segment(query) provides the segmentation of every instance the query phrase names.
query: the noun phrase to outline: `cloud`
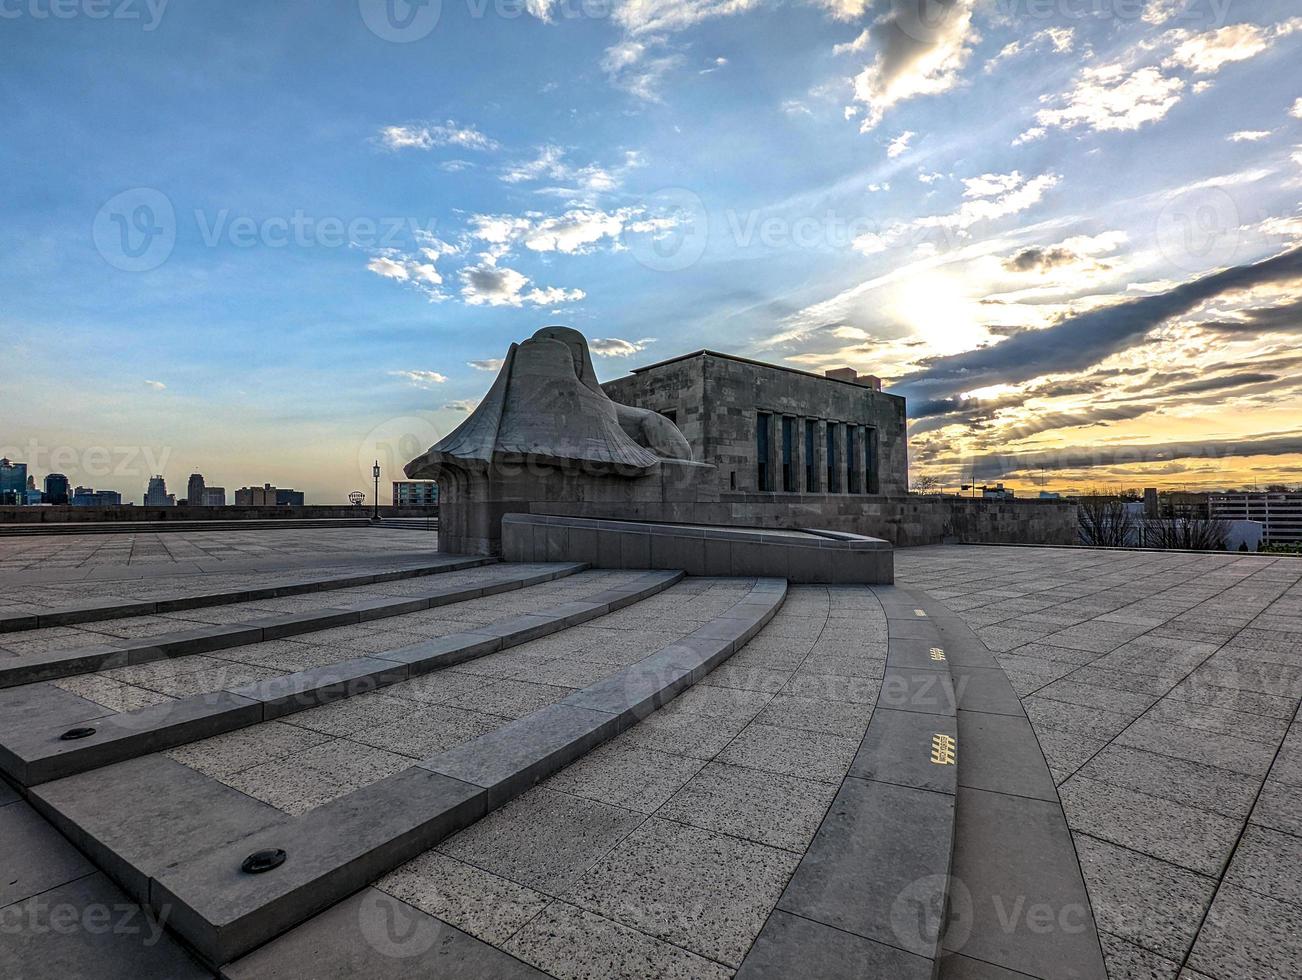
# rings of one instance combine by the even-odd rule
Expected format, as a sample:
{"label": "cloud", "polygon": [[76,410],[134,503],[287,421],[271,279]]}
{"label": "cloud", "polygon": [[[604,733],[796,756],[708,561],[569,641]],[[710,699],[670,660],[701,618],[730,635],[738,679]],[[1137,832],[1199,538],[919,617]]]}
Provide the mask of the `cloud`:
{"label": "cloud", "polygon": [[462,399],[444,403],[441,407],[445,410],[468,413],[473,412],[479,403],[479,399]]}
{"label": "cloud", "polygon": [[447,296],[438,288],[444,281],[436,266],[436,262],[444,256],[456,254],[458,249],[430,235],[424,235],[419,239],[422,243],[413,253],[407,253],[395,248],[380,249],[367,263],[367,269],[376,275],[414,287],[432,300],[443,300]]}
{"label": "cloud", "polygon": [[974,45],[981,37],[971,22],[975,0],[895,0],[889,11],[877,19],[855,41],[837,48],[837,53],[855,53],[871,48],[874,59],[853,78],[854,100],[866,106],[860,131],[867,131],[879,124],[886,112],[901,102],[923,96],[940,94],[958,86]]}
{"label": "cloud", "polygon": [[534,288],[526,291],[532,280],[516,270],[497,266],[495,257],[483,254],[479,264],[464,268],[460,271],[462,300],[468,305],[521,307],[525,305],[553,305],[582,300],[586,295],[583,290],[552,287]]}
{"label": "cloud", "polygon": [[1022,134],[1017,140],[1024,142],[1032,138],[1031,132],[1043,133],[1050,127],[1069,129],[1082,126],[1093,131],[1131,131],[1162,119],[1179,101],[1186,84],[1181,78],[1164,76],[1157,68],[1151,66],[1129,71],[1117,63],[1083,69],[1072,90],[1059,98],[1064,104],[1058,108],[1042,109],[1036,113],[1037,127]]}
{"label": "cloud", "polygon": [[1228,138],[1230,142],[1256,142],[1265,139],[1270,136],[1272,131],[1252,130],[1243,130],[1232,133]]}
{"label": "cloud", "polygon": [[442,146],[455,146],[467,149],[490,151],[500,147],[497,142],[471,126],[458,124],[448,119],[444,124],[428,124],[394,125],[384,127],[380,130],[379,139],[382,145],[389,150],[418,149],[425,150]]}
{"label": "cloud", "polygon": [[1298,98],[1294,103],[1290,110],[1290,114],[1295,118],[1302,119],[1302,98]]}
{"label": "cloud", "polygon": [[680,31],[706,20],[737,14],[759,6],[759,0],[617,0],[614,10],[614,20],[629,35],[661,34]]}
{"label": "cloud", "polygon": [[607,211],[597,207],[581,207],[571,209],[559,215],[549,216],[531,212],[521,216],[499,215],[473,215],[470,220],[469,234],[501,251],[519,243],[534,252],[558,252],[566,254],[588,254],[604,241],[615,243],[627,232],[640,233],[662,231],[672,227],[677,221],[671,217],[657,217],[640,208],[628,207]]}
{"label": "cloud", "polygon": [[1289,455],[1302,452],[1302,431],[1249,439],[1211,440],[1179,443],[1165,442],[1152,444],[1072,446],[1054,450],[989,455],[976,460],[973,465],[974,480],[988,480],[1023,471],[1084,469],[1122,464],[1132,465],[1195,458],[1218,460],[1232,457]]}
{"label": "cloud", "polygon": [[155,391],[161,391],[166,389],[167,385],[161,381],[153,380],[144,380],[144,385]]}
{"label": "cloud", "polygon": [[993,220],[1026,210],[1041,200],[1046,192],[1058,184],[1061,179],[1059,175],[1050,173],[1027,179],[1018,170],[1007,174],[986,174],[962,180],[965,186],[963,203],[954,212],[915,219],[908,224],[915,228],[951,228],[963,231],[981,222]]}
{"label": "cloud", "polygon": [[712,58],[708,63],[708,67],[701,69],[698,74],[704,75],[718,71],[729,64],[729,60],[725,57],[720,57]]}
{"label": "cloud", "polygon": [[1069,53],[1073,51],[1075,43],[1075,28],[1049,28],[1038,32],[1026,41],[1016,40],[1009,43],[985,64],[983,71],[990,74],[1002,63],[1023,53],[1039,47],[1050,46],[1055,53]]}
{"label": "cloud", "polygon": [[1023,249],[1003,261],[1002,266],[1007,271],[1016,273],[1033,272],[1045,273],[1055,268],[1070,267],[1081,267],[1093,269],[1108,269],[1107,265],[1095,261],[1094,257],[1112,252],[1126,242],[1129,237],[1123,232],[1107,232],[1096,236],[1079,236],[1051,246],[1034,246]]}
{"label": "cloud", "polygon": [[437,372],[425,370],[398,370],[388,372],[392,376],[402,378],[414,387],[428,389],[440,384],[446,383],[447,377]]}
{"label": "cloud", "polygon": [[607,49],[601,63],[602,70],[613,85],[646,102],[662,102],[659,92],[664,79],[670,72],[682,66],[685,61],[682,55],[665,49],[665,38],[651,37],[644,40],[627,38]]}
{"label": "cloud", "polygon": [[1235,24],[1198,34],[1175,30],[1168,36],[1178,41],[1170,57],[1163,63],[1164,67],[1176,67],[1188,69],[1197,74],[1213,74],[1227,64],[1250,59],[1268,49],[1276,41],[1302,29],[1302,18],[1294,18],[1269,27],[1249,23]]}
{"label": "cloud", "polygon": [[504,362],[499,358],[492,358],[488,359],[474,360],[467,362],[467,365],[474,369],[489,372],[495,372],[501,369]]}
{"label": "cloud", "polygon": [[1269,333],[1302,333],[1302,297],[1284,304],[1242,311],[1230,319],[1207,320],[1198,324],[1199,329],[1225,335],[1247,335],[1256,336]]}
{"label": "cloud", "polygon": [[589,348],[594,355],[610,357],[627,357],[645,350],[648,345],[655,342],[656,338],[643,338],[636,341],[631,341],[618,338],[594,338],[589,341]]}
{"label": "cloud", "polygon": [[580,166],[569,163],[565,158],[567,152],[559,146],[548,144],[541,147],[532,159],[509,166],[502,172],[500,180],[507,183],[528,183],[546,180],[566,183],[571,186],[543,188],[541,192],[567,195],[604,193],[618,189],[629,170],[643,165],[641,154],[627,150],[621,167],[607,168],[594,163]]}
{"label": "cloud", "polygon": [[1152,25],[1159,26],[1167,22],[1183,12],[1191,0],[1149,0],[1142,15],[1143,21]]}
{"label": "cloud", "polygon": [[887,154],[888,158],[894,158],[900,156],[909,149],[910,142],[916,134],[912,131],[905,131],[889,141],[887,148]]}
{"label": "cloud", "polygon": [[992,346],[932,359],[923,369],[900,379],[895,389],[919,391],[938,389],[946,394],[968,391],[998,383],[1018,383],[1043,375],[1080,370],[1133,345],[1155,327],[1176,316],[1190,312],[1205,301],[1227,293],[1302,278],[1302,248],[1290,250],[1257,263],[1229,268],[1158,293],[1087,311],[1043,329],[1021,333]]}

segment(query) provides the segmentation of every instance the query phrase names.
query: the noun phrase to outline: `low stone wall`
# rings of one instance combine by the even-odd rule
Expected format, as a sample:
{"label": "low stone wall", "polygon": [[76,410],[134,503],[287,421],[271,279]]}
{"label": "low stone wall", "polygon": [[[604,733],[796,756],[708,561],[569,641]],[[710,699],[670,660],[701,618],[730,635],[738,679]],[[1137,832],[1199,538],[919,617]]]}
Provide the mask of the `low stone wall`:
{"label": "low stone wall", "polygon": [[694,503],[642,503],[619,506],[612,502],[544,501],[529,503],[529,513],[565,516],[730,526],[826,529],[882,538],[897,546],[936,544],[951,540],[967,543],[1076,544],[1078,539],[1076,504],[1068,500],[996,500],[936,495],[872,496],[755,493],[722,493],[719,500]]}
{"label": "low stone wall", "polygon": [[[64,523],[85,522],[154,522],[262,520],[339,519],[366,517],[372,514],[372,507],[309,505],[300,507],[292,506],[161,507],[127,506],[74,507],[66,505],[48,506],[0,506],[0,524]],[[395,507],[388,505],[378,508],[382,517],[421,517],[438,515],[438,506],[415,506]]]}

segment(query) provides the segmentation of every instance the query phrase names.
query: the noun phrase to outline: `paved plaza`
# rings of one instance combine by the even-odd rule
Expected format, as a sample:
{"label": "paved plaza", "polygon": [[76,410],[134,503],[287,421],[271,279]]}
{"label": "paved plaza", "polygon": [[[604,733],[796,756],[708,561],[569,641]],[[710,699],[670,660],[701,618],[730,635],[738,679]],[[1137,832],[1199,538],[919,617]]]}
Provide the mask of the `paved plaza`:
{"label": "paved plaza", "polygon": [[221,977],[856,978],[1250,980],[1297,977],[1302,963],[1302,733],[1302,561],[1281,557],[979,546],[897,549],[895,586],[797,585],[781,579],[587,567],[579,563],[458,561],[436,552],[432,534],[414,529],[326,528],[0,538],[0,854],[0,975],[7,977]]}

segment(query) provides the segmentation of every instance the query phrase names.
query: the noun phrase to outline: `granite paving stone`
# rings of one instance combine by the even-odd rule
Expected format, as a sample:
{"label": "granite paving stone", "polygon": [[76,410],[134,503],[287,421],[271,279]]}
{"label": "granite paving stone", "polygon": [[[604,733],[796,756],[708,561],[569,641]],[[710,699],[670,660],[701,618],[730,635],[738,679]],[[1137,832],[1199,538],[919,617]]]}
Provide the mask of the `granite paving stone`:
{"label": "granite paving stone", "polygon": [[1297,975],[1297,966],[1302,960],[1302,932],[1297,927],[1300,907],[1272,899],[1233,885],[1222,884],[1188,960],[1189,967],[1217,980],[1274,980]]}
{"label": "granite paving stone", "polygon": [[550,778],[546,785],[550,789],[648,814],[653,813],[697,773],[704,764],[704,760],[642,748],[633,743],[625,734],[596,749]]}
{"label": "granite paving stone", "polygon": [[821,733],[754,723],[750,725],[719,754],[718,761],[749,768],[832,783],[839,783],[859,747],[859,740]]}

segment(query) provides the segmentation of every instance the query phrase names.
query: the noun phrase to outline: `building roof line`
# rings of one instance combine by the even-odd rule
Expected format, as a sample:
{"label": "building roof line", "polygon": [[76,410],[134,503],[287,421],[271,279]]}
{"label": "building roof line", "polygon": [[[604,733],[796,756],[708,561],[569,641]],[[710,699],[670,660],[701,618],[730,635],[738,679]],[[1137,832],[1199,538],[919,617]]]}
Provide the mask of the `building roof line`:
{"label": "building roof line", "polygon": [[630,373],[634,375],[681,361],[701,356],[710,356],[742,363],[796,374],[820,380],[843,384],[870,391],[876,390],[869,385],[831,377],[804,370],[708,349],[701,349],[640,367],[630,369]]}

